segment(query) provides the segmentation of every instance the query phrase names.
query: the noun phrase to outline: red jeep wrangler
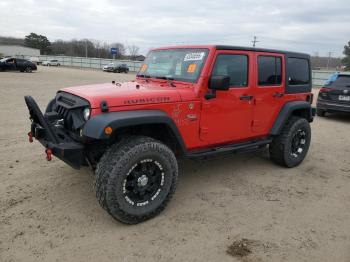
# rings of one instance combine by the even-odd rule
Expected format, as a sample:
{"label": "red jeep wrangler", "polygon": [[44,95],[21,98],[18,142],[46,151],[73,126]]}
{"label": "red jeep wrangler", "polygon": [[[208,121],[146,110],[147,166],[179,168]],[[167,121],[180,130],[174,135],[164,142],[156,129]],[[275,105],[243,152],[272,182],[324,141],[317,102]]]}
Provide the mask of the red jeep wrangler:
{"label": "red jeep wrangler", "polygon": [[30,113],[31,129],[28,135],[31,142],[34,136],[45,147],[48,160],[54,155],[76,169],[86,164],[95,170],[95,186],[97,199],[103,208],[112,216],[119,221],[130,224],[142,222],[155,216],[163,210],[175,191],[178,174],[177,157],[200,158],[269,146],[270,157],[273,162],[286,167],[294,167],[302,162],[308,151],[311,138],[310,124],[316,111],[310,106],[313,100],[309,56],[305,54],[281,51],[229,46],[183,46],[160,48],[150,51],[135,80],[130,82],[122,83],[115,82],[61,89],[48,105],[43,115],[32,97],[26,95],[25,100]]}

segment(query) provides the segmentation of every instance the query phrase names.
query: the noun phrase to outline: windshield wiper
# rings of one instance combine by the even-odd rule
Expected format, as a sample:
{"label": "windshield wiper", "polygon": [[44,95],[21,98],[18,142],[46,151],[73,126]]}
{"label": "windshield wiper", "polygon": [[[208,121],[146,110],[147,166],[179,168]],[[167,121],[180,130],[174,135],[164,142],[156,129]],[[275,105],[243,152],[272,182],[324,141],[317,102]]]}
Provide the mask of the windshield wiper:
{"label": "windshield wiper", "polygon": [[155,76],[156,79],[162,79],[167,80],[169,85],[172,87],[176,87],[176,86],[172,81],[175,79],[171,77],[161,76]]}
{"label": "windshield wiper", "polygon": [[153,78],[159,79],[170,80],[174,80],[174,78],[163,76],[156,76]]}
{"label": "windshield wiper", "polygon": [[150,75],[142,74],[138,74],[137,77],[148,78],[152,77]]}

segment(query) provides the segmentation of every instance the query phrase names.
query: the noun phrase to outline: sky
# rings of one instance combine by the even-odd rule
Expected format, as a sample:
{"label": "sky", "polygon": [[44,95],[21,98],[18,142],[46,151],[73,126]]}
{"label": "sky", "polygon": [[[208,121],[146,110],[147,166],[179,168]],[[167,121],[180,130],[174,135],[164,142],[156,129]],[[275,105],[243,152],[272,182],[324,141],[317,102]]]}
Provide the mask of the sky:
{"label": "sky", "polygon": [[223,44],[245,46],[251,46],[254,34],[257,38],[257,47],[306,52],[312,55],[328,56],[330,51],[333,57],[341,56],[345,44],[350,41],[350,0],[282,0],[278,1],[268,0],[206,0],[200,1],[178,0],[174,1],[158,0],[132,0],[126,1],[112,0],[0,0],[0,7],[1,12],[0,21],[0,36],[6,36],[23,37],[31,32],[47,36],[50,40],[91,39],[109,42],[120,42],[126,45],[136,45],[140,47],[140,51],[143,55],[151,48],[162,46],[190,44]]}

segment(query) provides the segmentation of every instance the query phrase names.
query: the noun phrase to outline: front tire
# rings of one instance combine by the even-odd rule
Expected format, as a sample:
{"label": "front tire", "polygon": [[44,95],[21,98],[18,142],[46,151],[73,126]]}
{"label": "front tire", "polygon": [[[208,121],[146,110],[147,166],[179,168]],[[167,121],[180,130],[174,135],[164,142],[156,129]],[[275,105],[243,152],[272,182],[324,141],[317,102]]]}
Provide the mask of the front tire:
{"label": "front tire", "polygon": [[25,72],[27,73],[31,73],[32,72],[32,68],[28,66],[28,67],[25,68]]}
{"label": "front tire", "polygon": [[174,153],[165,145],[158,141],[151,138],[139,136],[130,137],[112,146],[104,155],[98,164],[96,169],[95,184],[96,196],[101,206],[113,217],[119,221],[128,224],[136,224],[152,218],[158,214],[164,209],[174,193],[176,186],[178,174],[178,165]]}
{"label": "front tire", "polygon": [[284,127],[281,132],[272,142],[269,146],[270,155],[270,159],[275,163],[279,165],[291,168],[297,166],[302,162],[306,155],[308,151],[310,145],[311,139],[311,130],[309,122],[304,118],[292,116]]}

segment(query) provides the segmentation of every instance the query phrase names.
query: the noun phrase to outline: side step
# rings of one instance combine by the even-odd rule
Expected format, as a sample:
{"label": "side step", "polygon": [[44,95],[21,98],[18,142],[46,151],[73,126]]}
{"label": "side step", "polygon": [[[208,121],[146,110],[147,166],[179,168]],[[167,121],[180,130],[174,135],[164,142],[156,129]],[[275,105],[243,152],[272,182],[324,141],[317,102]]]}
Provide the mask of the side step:
{"label": "side step", "polygon": [[268,138],[268,139],[261,140],[241,143],[229,145],[218,147],[212,148],[208,150],[193,151],[186,154],[186,157],[191,158],[202,158],[216,155],[218,154],[233,153],[245,151],[249,151],[255,149],[257,149],[268,144],[272,142],[272,138]]}

